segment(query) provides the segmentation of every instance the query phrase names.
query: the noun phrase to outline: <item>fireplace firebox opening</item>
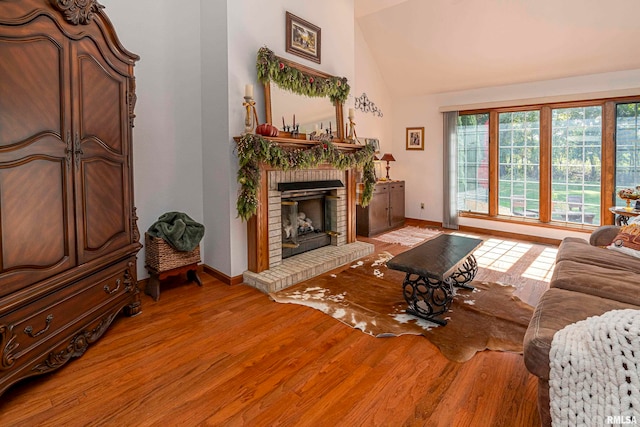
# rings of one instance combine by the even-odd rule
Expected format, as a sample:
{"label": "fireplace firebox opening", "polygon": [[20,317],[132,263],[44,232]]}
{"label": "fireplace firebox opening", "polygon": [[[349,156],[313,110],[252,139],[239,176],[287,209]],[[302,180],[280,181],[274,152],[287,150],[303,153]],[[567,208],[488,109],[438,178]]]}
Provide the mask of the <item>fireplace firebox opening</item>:
{"label": "fireplace firebox opening", "polygon": [[[282,192],[281,200],[282,259],[332,244],[332,237],[338,235],[337,226],[337,202],[339,198],[336,190],[320,189],[310,189],[313,183],[296,183],[298,188],[306,188]],[[339,187],[343,184],[339,181],[332,183],[331,187]]]}
{"label": "fireplace firebox opening", "polygon": [[330,245],[332,241],[331,237],[337,235],[337,211],[335,207],[338,197],[328,192],[316,192],[312,194],[307,193],[304,195],[283,197],[281,202],[282,222],[282,259],[287,258],[294,255]]}

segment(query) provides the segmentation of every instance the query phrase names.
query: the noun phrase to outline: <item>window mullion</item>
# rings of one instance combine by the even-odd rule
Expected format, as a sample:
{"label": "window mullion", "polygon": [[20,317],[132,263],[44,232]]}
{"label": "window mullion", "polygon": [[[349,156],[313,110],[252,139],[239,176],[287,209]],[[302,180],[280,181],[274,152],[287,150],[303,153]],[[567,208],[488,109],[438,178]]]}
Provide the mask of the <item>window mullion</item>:
{"label": "window mullion", "polygon": [[498,176],[499,154],[498,142],[499,142],[498,135],[499,131],[498,114],[496,110],[490,112],[489,119],[489,190],[489,215],[494,216],[498,215],[499,207]]}
{"label": "window mullion", "polygon": [[616,151],[615,140],[616,118],[616,103],[612,101],[604,103],[603,110],[602,163],[601,201],[601,225],[612,225],[614,222],[614,216],[608,209],[610,206],[615,204],[615,163]]}
{"label": "window mullion", "polygon": [[543,106],[540,111],[540,201],[539,220],[547,224],[551,219],[551,206],[552,202],[551,189],[551,161],[552,157],[551,152],[552,126],[551,109],[549,106]]}

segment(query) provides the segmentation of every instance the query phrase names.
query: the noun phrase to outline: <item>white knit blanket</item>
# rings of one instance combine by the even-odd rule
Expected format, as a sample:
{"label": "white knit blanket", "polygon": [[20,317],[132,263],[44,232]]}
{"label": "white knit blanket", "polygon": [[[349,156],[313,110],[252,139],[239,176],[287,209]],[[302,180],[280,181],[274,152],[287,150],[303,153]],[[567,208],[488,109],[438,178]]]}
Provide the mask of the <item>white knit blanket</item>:
{"label": "white knit blanket", "polygon": [[550,356],[550,395],[552,426],[597,426],[631,424],[640,423],[640,373],[638,369],[640,361],[640,310],[616,310],[569,325],[556,333],[552,341]]}

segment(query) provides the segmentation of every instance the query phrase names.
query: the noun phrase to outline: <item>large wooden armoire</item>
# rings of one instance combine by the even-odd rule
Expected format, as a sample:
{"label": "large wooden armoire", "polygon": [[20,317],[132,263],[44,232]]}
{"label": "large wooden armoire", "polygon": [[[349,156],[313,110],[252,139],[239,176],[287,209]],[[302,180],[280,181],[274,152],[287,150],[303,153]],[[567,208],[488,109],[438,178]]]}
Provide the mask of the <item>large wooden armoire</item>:
{"label": "large wooden armoire", "polygon": [[19,379],[51,371],[80,355],[101,336],[121,311],[131,316],[140,312],[140,299],[136,278],[136,254],[141,248],[133,203],[132,137],[135,97],[134,64],[138,57],[124,49],[117,38],[111,23],[96,0],[0,0],[0,394]]}

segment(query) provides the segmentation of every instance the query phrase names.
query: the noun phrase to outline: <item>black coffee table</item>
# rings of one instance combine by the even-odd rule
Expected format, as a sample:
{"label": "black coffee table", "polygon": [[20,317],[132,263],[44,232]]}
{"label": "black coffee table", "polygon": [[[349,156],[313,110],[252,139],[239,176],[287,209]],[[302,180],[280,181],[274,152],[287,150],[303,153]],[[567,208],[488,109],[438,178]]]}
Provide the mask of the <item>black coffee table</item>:
{"label": "black coffee table", "polygon": [[441,325],[446,325],[446,320],[436,318],[448,310],[453,299],[453,286],[474,289],[466,284],[472,281],[478,270],[477,263],[473,253],[484,241],[478,239],[447,234],[443,234],[437,237],[398,255],[387,262],[389,268],[407,273],[403,285],[404,297],[408,304],[407,313],[417,316]]}

